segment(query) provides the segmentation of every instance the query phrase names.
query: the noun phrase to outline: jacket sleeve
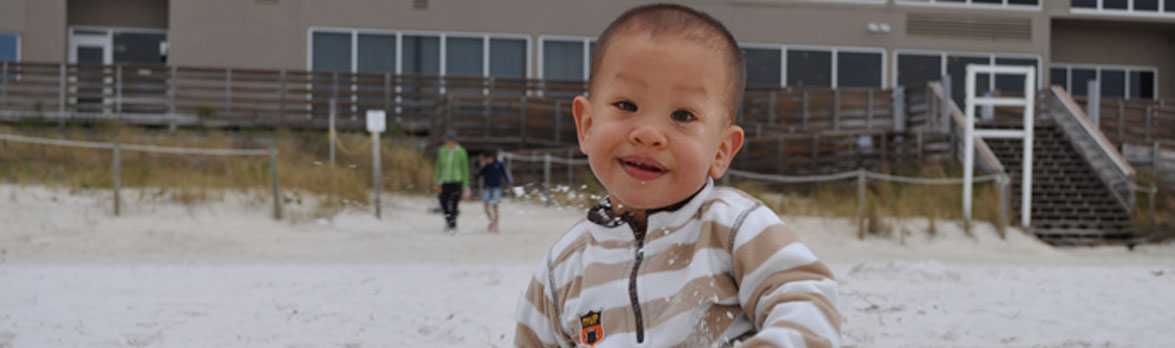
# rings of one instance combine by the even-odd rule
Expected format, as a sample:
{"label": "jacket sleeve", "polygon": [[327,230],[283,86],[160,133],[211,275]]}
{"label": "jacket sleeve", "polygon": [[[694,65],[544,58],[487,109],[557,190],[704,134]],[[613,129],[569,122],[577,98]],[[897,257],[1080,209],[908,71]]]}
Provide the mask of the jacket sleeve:
{"label": "jacket sleeve", "polygon": [[739,285],[739,301],[746,315],[752,320],[757,333],[742,343],[752,347],[840,347],[841,318],[836,306],[837,285],[829,268],[819,260],[769,208],[760,206],[751,212],[737,229],[732,247],[732,269],[735,280]]}
{"label": "jacket sleeve", "polygon": [[470,188],[470,164],[468,158],[467,153],[463,148],[459,148],[457,154],[458,160],[458,167],[457,169],[462,183],[464,188]]}
{"label": "jacket sleeve", "polygon": [[515,332],[514,347],[571,347],[571,342],[566,335],[558,327],[558,314],[550,285],[549,270],[545,261],[534,274],[517,306],[516,315],[517,322]]}

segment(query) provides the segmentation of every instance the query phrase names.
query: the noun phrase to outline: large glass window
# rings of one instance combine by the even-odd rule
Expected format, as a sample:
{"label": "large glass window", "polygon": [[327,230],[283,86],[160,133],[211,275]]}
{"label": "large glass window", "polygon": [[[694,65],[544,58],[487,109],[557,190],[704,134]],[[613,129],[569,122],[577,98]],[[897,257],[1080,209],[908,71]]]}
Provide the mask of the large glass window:
{"label": "large glass window", "polygon": [[[1156,69],[1151,67],[1144,67],[1085,65],[1076,65],[1056,64],[1051,69],[1054,83],[1066,87],[1072,95],[1085,96],[1089,94],[1088,85],[1091,81],[1098,84],[1102,97],[1115,98],[1137,98],[1152,99],[1156,97],[1157,82]],[[1064,75],[1068,74],[1068,79],[1064,81],[1058,79],[1055,75]]]}
{"label": "large glass window", "polygon": [[1064,87],[1068,87],[1068,70],[1061,68],[1050,68],[1050,86],[1054,85]]}
{"label": "large glass window", "polygon": [[[989,57],[960,55],[962,56],[948,55],[947,60],[947,72],[951,77],[951,84],[952,96],[956,103],[961,106],[964,105],[966,93],[966,67],[969,65],[990,65],[991,61]],[[989,74],[976,74],[976,94],[980,96],[986,95],[991,89],[988,87],[990,83],[990,78]]]}
{"label": "large glass window", "polygon": [[490,76],[518,78],[525,78],[527,66],[527,47],[526,40],[522,39],[505,39],[493,38],[489,40],[490,42]]}
{"label": "large glass window", "polygon": [[453,76],[482,76],[484,56],[483,47],[483,40],[478,38],[448,37],[445,44],[446,50],[446,75]]}
{"label": "large glass window", "polygon": [[800,49],[789,49],[787,53],[787,80],[788,86],[803,87],[832,87],[832,53],[827,51]]}
{"label": "large glass window", "polygon": [[897,76],[897,85],[909,88],[924,88],[928,82],[941,80],[942,70],[942,58],[940,54],[897,54],[897,65],[898,69]]}
{"label": "large glass window", "polygon": [[395,73],[397,56],[396,47],[396,36],[393,34],[372,34],[360,33],[357,38],[358,42],[358,63],[357,71],[363,73]]}
{"label": "large glass window", "polygon": [[402,74],[440,75],[440,39],[436,36],[412,35],[402,35]]}
{"label": "large glass window", "polygon": [[312,51],[312,67],[314,71],[351,72],[351,33],[323,32],[316,32],[313,34]]}
{"label": "large glass window", "polygon": [[782,56],[781,49],[777,48],[743,48],[744,57],[746,68],[747,87],[772,88],[777,88],[782,85],[781,76],[781,60]]}
{"label": "large glass window", "polygon": [[542,44],[543,78],[549,80],[581,81],[585,80],[586,63],[584,60],[584,42],[581,40],[574,41],[552,40],[544,40]]}
{"label": "large glass window", "polygon": [[0,61],[19,61],[20,57],[19,37],[17,34],[7,33],[0,33]]}
{"label": "large glass window", "polygon": [[[995,77],[995,89],[1001,96],[1024,96],[1024,77],[1020,75],[1015,75],[997,74]],[[995,65],[1012,66],[1017,66],[1038,67],[1038,62],[1036,58],[1009,58],[995,57]],[[1043,86],[1036,86],[1038,90]],[[1037,73],[1041,73],[1038,68]]]}
{"label": "large glass window", "polygon": [[166,57],[162,49],[162,43],[166,41],[166,34],[160,33],[118,32],[113,32],[113,62],[118,63],[147,64],[162,64],[166,63]]}
{"label": "large glass window", "polygon": [[879,52],[855,52],[837,51],[837,87],[882,87],[883,54]]}
{"label": "large glass window", "polygon": [[1168,13],[1175,12],[1175,0],[1070,0],[1071,9],[1088,12],[1091,11],[1105,11],[1106,14],[1126,13],[1149,14],[1159,14],[1160,11]]}

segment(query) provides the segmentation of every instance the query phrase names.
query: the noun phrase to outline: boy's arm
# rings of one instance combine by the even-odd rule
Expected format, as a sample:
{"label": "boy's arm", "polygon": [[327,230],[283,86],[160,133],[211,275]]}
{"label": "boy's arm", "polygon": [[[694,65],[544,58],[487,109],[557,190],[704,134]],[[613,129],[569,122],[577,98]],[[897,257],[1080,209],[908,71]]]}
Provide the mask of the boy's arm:
{"label": "boy's arm", "polygon": [[514,343],[514,347],[562,347],[564,343],[571,344],[565,334],[556,326],[559,321],[556,306],[550,286],[547,264],[544,262],[534,274],[523,296],[517,305],[516,318],[517,322]]}
{"label": "boy's arm", "polygon": [[836,308],[837,284],[830,271],[778,218],[770,209],[761,206],[749,214],[736,233],[732,256],[734,277],[739,286],[739,302],[746,314],[751,319],[758,332],[743,344],[753,347],[839,347],[841,318]]}

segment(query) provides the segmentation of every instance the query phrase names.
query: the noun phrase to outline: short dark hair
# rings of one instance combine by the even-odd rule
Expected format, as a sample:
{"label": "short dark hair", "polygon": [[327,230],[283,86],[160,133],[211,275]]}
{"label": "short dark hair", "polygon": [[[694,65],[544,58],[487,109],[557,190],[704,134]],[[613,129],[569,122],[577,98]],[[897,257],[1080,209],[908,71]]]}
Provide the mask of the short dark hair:
{"label": "short dark hair", "polygon": [[592,53],[589,80],[589,91],[595,88],[596,75],[603,63],[604,55],[616,34],[632,31],[649,33],[655,36],[662,34],[676,35],[685,39],[707,45],[716,46],[727,56],[730,75],[732,79],[730,87],[730,119],[733,120],[740,106],[746,83],[745,61],[742,52],[733,36],[721,22],[708,14],[683,5],[659,3],[635,7],[625,12],[607,26],[597,41],[597,49]]}

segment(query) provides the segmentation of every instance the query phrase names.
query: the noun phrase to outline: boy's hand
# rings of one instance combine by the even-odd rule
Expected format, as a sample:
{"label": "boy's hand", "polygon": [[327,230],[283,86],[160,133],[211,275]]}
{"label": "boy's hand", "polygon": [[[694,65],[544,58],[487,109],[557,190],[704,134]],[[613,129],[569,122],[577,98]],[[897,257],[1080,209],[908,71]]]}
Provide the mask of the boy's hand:
{"label": "boy's hand", "polygon": [[463,191],[463,199],[465,200],[469,200],[471,196],[471,190],[469,187],[465,187]]}

